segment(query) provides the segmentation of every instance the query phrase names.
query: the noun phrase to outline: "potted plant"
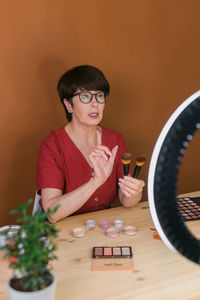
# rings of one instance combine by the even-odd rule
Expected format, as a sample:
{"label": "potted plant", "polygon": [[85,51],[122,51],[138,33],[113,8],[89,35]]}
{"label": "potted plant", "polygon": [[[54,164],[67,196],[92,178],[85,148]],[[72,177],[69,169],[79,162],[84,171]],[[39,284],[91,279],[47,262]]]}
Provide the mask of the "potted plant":
{"label": "potted plant", "polygon": [[52,210],[45,212],[37,211],[33,216],[29,211],[29,206],[33,200],[29,199],[25,204],[19,205],[17,209],[12,210],[9,214],[19,214],[19,217],[15,219],[20,222],[19,228],[11,232],[12,226],[8,226],[8,229],[0,233],[4,238],[4,245],[0,245],[0,250],[5,251],[5,256],[3,256],[9,260],[9,267],[14,270],[14,274],[8,283],[9,295],[10,293],[10,299],[15,300],[27,300],[32,299],[53,300],[54,297],[56,278],[51,272],[51,268],[48,263],[57,257],[53,254],[57,246],[53,243],[53,239],[57,237],[58,230],[56,229],[54,224],[51,224],[46,221],[48,217],[55,213],[58,207]]}

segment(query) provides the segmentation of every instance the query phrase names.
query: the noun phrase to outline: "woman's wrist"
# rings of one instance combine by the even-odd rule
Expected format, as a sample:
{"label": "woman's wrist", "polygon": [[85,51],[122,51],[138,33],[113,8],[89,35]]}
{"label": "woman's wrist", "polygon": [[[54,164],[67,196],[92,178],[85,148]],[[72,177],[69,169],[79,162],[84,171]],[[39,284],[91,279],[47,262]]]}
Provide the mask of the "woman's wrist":
{"label": "woman's wrist", "polygon": [[119,189],[119,197],[121,204],[125,207],[133,207],[141,200],[142,196],[142,192],[141,192],[138,194],[134,195],[130,197],[125,196]]}
{"label": "woman's wrist", "polygon": [[98,179],[99,178],[92,177],[90,180],[90,182],[93,184],[91,185],[95,187],[95,190],[101,186],[104,182],[103,181]]}

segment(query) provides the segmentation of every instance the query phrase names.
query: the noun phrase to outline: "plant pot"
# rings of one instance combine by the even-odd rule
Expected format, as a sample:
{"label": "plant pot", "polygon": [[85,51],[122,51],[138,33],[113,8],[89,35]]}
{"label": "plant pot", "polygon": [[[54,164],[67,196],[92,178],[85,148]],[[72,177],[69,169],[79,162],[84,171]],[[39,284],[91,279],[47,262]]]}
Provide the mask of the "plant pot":
{"label": "plant pot", "polygon": [[10,300],[54,300],[55,298],[56,283],[56,279],[55,275],[52,274],[53,278],[53,280],[51,284],[47,287],[43,289],[38,291],[28,292],[20,291],[13,289],[10,285],[10,279],[7,284],[9,292]]}

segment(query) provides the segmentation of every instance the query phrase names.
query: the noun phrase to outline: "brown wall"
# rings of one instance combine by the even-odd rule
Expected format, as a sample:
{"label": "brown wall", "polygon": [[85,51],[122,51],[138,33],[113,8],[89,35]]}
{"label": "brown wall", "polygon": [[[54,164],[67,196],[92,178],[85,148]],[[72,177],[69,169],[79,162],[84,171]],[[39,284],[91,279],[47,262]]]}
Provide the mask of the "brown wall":
{"label": "brown wall", "polygon": [[[0,88],[1,106],[0,131],[1,141],[0,170],[0,197],[1,201],[0,220],[0,225],[7,224],[13,220],[8,216],[8,211],[19,203],[34,197],[35,189],[35,171],[38,148],[41,140],[49,134],[50,130],[59,128],[66,122],[64,113],[58,99],[56,88],[57,80],[62,73],[73,66],[81,64],[90,64],[101,68],[110,81],[111,87],[110,99],[106,110],[103,124],[113,129],[120,130],[125,136],[135,161],[137,155],[145,152],[148,156],[148,161],[141,173],[146,182],[150,157],[157,138],[163,126],[171,114],[182,101],[200,88],[199,75],[200,71],[200,41],[199,37],[200,27],[199,16],[200,4],[198,0],[185,1],[181,0],[168,1],[152,0],[127,0],[123,1],[111,0],[94,0],[76,1],[72,0],[42,1],[1,1],[0,24],[1,31],[0,64]],[[179,187],[181,193],[199,189],[199,178],[195,174],[200,161],[197,148],[199,139],[197,135],[189,152],[182,168]]]}

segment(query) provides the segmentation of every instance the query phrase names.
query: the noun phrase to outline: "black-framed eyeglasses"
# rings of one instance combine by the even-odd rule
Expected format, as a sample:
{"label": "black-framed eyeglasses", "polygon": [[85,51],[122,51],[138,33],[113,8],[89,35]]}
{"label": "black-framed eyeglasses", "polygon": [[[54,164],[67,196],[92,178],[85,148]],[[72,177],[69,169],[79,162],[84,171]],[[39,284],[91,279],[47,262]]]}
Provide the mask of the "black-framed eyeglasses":
{"label": "black-framed eyeglasses", "polygon": [[93,93],[92,93],[88,91],[82,91],[77,93],[72,96],[73,97],[78,95],[79,97],[79,101],[80,99],[81,103],[87,104],[91,102],[93,98],[94,95],[95,97],[97,102],[101,104],[104,104],[106,102],[107,98],[107,94],[103,92]]}

